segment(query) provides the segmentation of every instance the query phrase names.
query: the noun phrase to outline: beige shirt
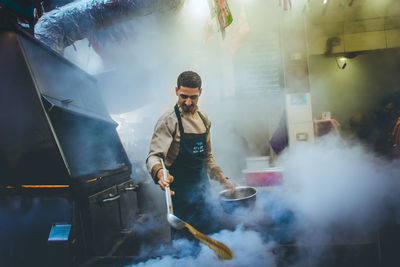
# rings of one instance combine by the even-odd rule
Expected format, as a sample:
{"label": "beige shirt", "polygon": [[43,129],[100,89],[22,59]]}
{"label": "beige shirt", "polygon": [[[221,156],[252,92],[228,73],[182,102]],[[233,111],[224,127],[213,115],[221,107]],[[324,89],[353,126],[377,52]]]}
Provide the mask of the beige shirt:
{"label": "beige shirt", "polygon": [[[178,121],[174,109],[172,108],[163,114],[156,123],[150,146],[150,150],[147,157],[146,164],[151,177],[157,182],[156,175],[158,171],[162,168],[160,157],[165,158],[165,164],[167,168],[171,166],[177,157],[179,152],[180,136]],[[181,108],[179,108],[181,115],[183,128],[186,133],[206,133],[206,128],[196,109],[193,113],[184,113]],[[216,163],[212,153],[210,137],[210,133],[207,137],[207,151],[206,166],[207,172],[211,178],[221,182],[226,179],[220,167]],[[204,117],[209,129],[211,124],[207,116],[204,112],[200,111]]]}

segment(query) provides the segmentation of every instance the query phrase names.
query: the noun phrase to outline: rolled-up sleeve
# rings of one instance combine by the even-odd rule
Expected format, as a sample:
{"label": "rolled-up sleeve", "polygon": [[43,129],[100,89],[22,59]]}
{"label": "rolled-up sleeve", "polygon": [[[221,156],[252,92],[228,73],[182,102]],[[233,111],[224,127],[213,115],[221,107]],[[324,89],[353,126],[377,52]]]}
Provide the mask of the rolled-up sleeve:
{"label": "rolled-up sleeve", "polygon": [[162,116],[157,122],[155,126],[153,135],[151,140],[149,152],[146,161],[146,165],[149,172],[154,181],[157,182],[155,177],[157,173],[162,167],[161,163],[160,158],[166,159],[167,154],[173,140],[175,128],[172,121],[166,116]]}

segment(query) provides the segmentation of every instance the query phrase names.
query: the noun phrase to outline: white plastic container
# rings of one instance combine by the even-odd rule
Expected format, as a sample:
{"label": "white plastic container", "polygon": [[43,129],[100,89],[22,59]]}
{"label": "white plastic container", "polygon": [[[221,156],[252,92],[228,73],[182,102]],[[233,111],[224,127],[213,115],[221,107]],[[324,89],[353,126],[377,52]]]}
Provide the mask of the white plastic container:
{"label": "white plastic container", "polygon": [[246,158],[246,168],[249,169],[262,169],[269,168],[269,157],[267,156],[263,156],[261,157],[252,157]]}

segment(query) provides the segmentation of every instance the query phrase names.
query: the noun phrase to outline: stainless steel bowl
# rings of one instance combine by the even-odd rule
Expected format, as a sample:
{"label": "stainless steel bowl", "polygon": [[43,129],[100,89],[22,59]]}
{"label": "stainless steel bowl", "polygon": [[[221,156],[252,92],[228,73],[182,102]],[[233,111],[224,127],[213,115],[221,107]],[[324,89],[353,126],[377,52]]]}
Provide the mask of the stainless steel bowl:
{"label": "stainless steel bowl", "polygon": [[220,201],[222,207],[225,212],[229,213],[233,213],[236,209],[241,208],[253,208],[256,200],[257,190],[255,187],[245,186],[238,186],[232,195],[231,190],[228,189],[224,190],[219,193]]}

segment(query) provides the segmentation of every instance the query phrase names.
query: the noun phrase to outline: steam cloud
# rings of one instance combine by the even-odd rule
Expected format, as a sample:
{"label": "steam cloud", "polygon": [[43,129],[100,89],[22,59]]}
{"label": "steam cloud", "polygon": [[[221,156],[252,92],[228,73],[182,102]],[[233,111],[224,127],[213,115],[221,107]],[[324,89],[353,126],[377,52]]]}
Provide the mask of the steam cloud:
{"label": "steam cloud", "polygon": [[[231,261],[219,261],[213,251],[204,246],[196,257],[184,254],[194,248],[192,243],[181,240],[174,241],[170,247],[165,247],[163,252],[184,251],[178,258],[167,256],[138,264],[137,266],[175,266],[180,263],[186,266],[275,266],[277,258],[275,251],[279,242],[293,242],[310,245],[313,249],[311,253],[297,259],[295,266],[318,265],[318,257],[334,242],[345,242],[369,239],[373,241],[374,235],[385,219],[389,206],[394,206],[397,213],[399,208],[397,192],[400,188],[398,179],[399,167],[398,162],[388,162],[377,157],[357,144],[350,144],[335,136],[329,136],[319,140],[313,145],[298,146],[285,153],[280,159],[279,164],[285,169],[283,186],[278,186],[272,191],[259,191],[255,208],[251,210],[240,210],[234,215],[223,215],[226,220],[232,220],[238,225],[233,231],[224,230],[211,236],[223,242],[231,248],[236,257]],[[272,230],[279,224],[286,229],[276,236]]]}
{"label": "steam cloud", "polygon": [[253,231],[244,231],[243,229],[239,229],[233,232],[225,230],[211,236],[213,238],[222,241],[232,249],[235,253],[235,259],[231,261],[220,261],[213,251],[202,245],[201,250],[197,256],[193,257],[185,254],[189,252],[193,243],[183,239],[174,241],[170,250],[177,250],[181,253],[180,258],[170,256],[166,256],[161,259],[153,259],[146,262],[137,264],[136,266],[206,266],[246,266],[250,264],[252,266],[267,266],[273,261],[268,252],[271,248],[271,244],[265,244],[257,233]]}

